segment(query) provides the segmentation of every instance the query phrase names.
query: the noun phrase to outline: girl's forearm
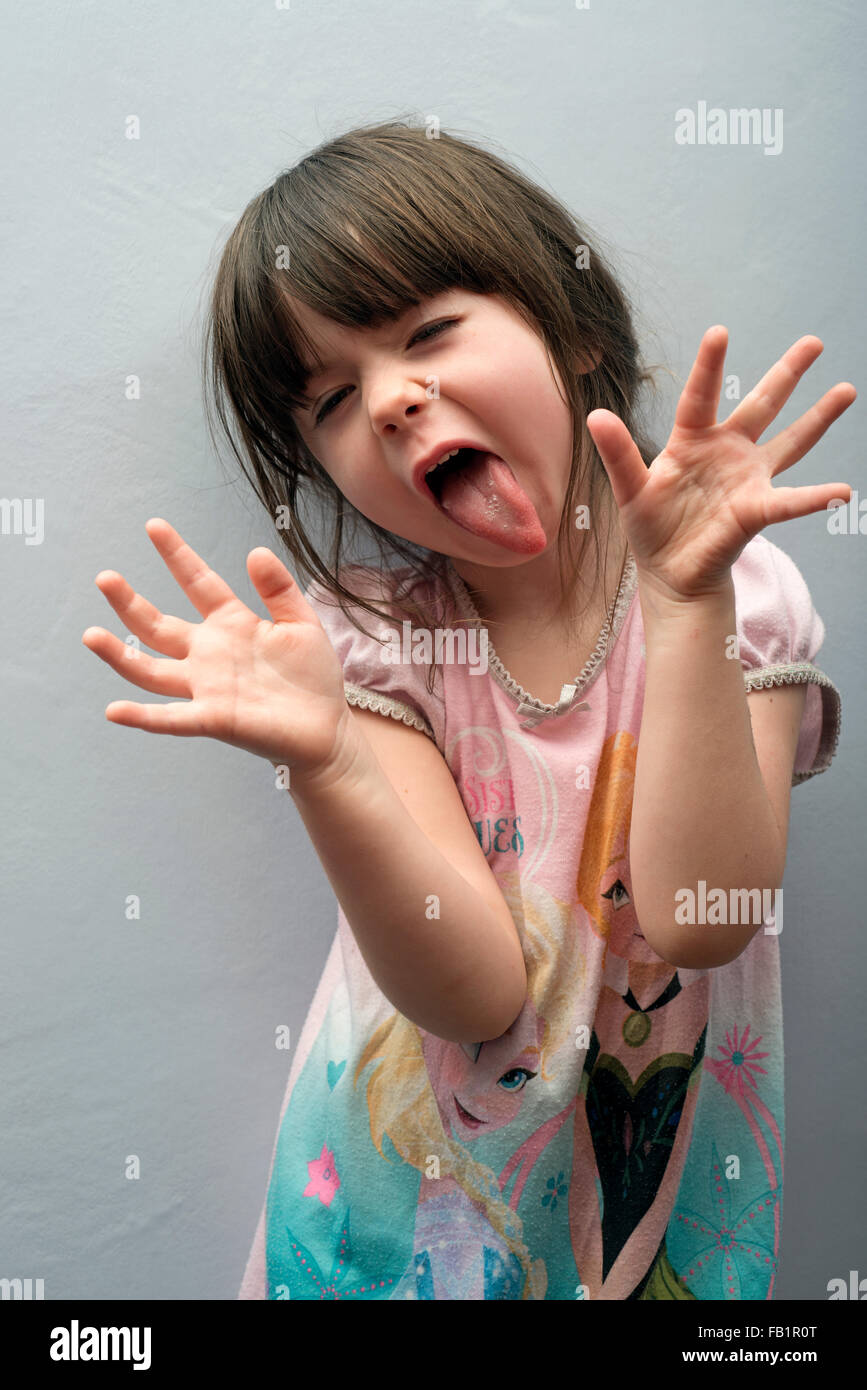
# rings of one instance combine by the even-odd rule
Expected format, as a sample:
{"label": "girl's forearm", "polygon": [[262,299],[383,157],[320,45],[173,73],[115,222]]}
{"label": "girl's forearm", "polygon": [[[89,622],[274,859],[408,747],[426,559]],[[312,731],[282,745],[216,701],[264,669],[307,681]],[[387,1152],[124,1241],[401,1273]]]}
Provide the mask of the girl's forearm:
{"label": "girl's forearm", "polygon": [[677,923],[678,893],[688,889],[699,898],[702,879],[708,892],[721,888],[731,903],[731,890],[772,890],[781,886],[786,852],[756,757],[742,667],[737,651],[734,585],[730,578],[725,590],[687,602],[668,597],[638,576],[646,645],[646,684],[637,758],[630,840],[630,866],[636,913],[643,934],[657,954],[675,966],[702,968],[723,964],[736,957],[762,925],[753,920],[734,925]]}
{"label": "girl's forearm", "polygon": [[[394,1007],[426,1031],[451,1042],[478,1042],[500,1037],[521,1011],[526,991],[526,973],[520,940],[511,920],[496,918],[489,906],[417,825],[382,769],[362,731],[352,723],[352,750],[339,773],[317,780],[291,776],[289,789],[373,978]],[[432,894],[437,898],[436,913],[429,913]]]}

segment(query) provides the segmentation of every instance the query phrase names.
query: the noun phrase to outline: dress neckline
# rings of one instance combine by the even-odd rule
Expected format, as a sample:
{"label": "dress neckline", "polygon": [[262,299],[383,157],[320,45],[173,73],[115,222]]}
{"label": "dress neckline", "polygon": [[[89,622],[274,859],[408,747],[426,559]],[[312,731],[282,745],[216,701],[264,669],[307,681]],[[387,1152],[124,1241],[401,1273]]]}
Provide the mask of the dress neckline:
{"label": "dress neckline", "polygon": [[[522,727],[533,727],[544,719],[565,714],[576,707],[577,697],[586,691],[599,675],[622,628],[637,589],[637,570],[632,552],[628,549],[618,593],[609,609],[593,650],[584,666],[572,682],[564,685],[558,703],[551,705],[535,697],[516,681],[497,655],[489,635],[487,647],[489,668],[495,680],[505,692],[518,702],[518,715],[523,716]],[[467,586],[448,557],[446,573],[461,616],[470,618],[480,625],[484,623],[474,604]],[[590,705],[582,704],[576,708],[587,709]]]}

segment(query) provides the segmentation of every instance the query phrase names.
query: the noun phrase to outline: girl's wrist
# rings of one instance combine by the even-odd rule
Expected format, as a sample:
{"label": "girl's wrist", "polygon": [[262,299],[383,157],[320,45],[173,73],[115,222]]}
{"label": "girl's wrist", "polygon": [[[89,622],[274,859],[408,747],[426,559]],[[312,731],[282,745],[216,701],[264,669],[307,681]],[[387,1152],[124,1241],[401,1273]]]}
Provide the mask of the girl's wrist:
{"label": "girl's wrist", "polygon": [[737,623],[734,585],[730,577],[725,587],[689,598],[675,597],[651,584],[638,584],[645,638],[646,661],[651,664],[659,657],[683,660],[691,649],[703,648],[705,661],[718,652],[721,659],[737,657]]}
{"label": "girl's wrist", "polygon": [[703,614],[711,617],[727,611],[730,605],[734,605],[734,583],[729,569],[725,580],[699,592],[684,594],[673,589],[663,579],[637,567],[637,585],[643,616],[653,622],[700,622]]}
{"label": "girl's wrist", "polygon": [[[381,770],[371,747],[347,706],[345,720],[339,737],[329,755],[315,766],[305,767],[296,765],[290,769],[288,789],[293,798],[313,799],[323,794],[330,794],[339,786],[367,778]],[[285,766],[288,760],[280,764],[271,759],[273,767]]]}

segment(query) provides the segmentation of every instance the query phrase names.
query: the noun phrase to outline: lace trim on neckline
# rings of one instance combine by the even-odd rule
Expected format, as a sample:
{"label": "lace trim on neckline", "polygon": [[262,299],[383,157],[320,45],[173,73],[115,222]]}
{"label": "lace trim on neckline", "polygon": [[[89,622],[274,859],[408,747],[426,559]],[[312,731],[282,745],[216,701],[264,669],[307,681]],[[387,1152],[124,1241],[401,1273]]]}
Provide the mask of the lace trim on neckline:
{"label": "lace trim on neckline", "polygon": [[[534,697],[514,679],[497,655],[489,636],[487,647],[489,666],[498,684],[509,694],[520,702],[521,712],[525,708],[536,712],[541,716],[564,713],[574,708],[574,698],[588,688],[605,664],[609,638],[617,639],[637,588],[637,571],[633,554],[629,551],[625,563],[619,594],[610,609],[593,651],[579,674],[570,685],[563,686],[564,693],[556,704],[548,704]],[[467,615],[484,627],[483,621],[474,604],[466,585],[449,560],[447,567],[448,577],[456,597]]]}

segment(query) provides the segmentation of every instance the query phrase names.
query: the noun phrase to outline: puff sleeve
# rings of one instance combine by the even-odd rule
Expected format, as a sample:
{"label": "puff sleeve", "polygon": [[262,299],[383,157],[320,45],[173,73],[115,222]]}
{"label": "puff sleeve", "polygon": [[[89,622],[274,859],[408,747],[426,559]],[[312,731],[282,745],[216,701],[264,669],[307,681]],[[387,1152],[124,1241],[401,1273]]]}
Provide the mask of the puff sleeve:
{"label": "puff sleeve", "polygon": [[735,596],[739,651],[747,691],[805,682],[807,690],[792,779],[793,787],[828,768],[837,749],[841,718],[840,694],[826,674],[814,664],[816,655],[825,638],[825,626],[813,605],[807,585],[792,558],[760,533],[749,542],[732,568]]}
{"label": "puff sleeve", "polygon": [[314,580],[305,592],[305,597],[318,616],[343,668],[345,697],[350,705],[371,710],[404,723],[424,733],[442,748],[444,729],[442,695],[428,689],[428,665],[392,660],[401,638],[404,616],[397,605],[401,585],[410,573],[408,567],[382,572],[359,565],[350,565],[341,570],[341,581],[352,593],[365,597],[377,607],[394,615],[388,623],[353,605],[347,605],[370,636],[359,630],[341,609],[336,598]]}

